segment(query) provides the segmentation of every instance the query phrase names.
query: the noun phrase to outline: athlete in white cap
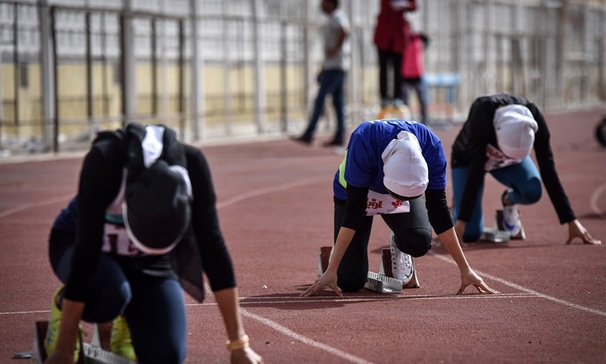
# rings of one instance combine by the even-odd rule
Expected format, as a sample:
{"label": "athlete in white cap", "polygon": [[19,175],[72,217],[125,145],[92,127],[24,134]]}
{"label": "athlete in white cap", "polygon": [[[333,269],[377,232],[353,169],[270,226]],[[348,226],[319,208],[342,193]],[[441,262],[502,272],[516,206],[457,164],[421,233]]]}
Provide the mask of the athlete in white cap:
{"label": "athlete in white cap", "polygon": [[460,246],[447,205],[445,192],[446,184],[446,160],[440,139],[421,123],[399,120],[363,121],[352,134],[343,160],[334,178],[334,200],[335,242],[326,272],[302,295],[307,296],[313,295],[324,287],[328,287],[337,293],[358,291],[366,284],[369,267],[367,250],[374,215],[380,215],[392,231],[390,244],[394,277],[404,281],[409,280],[414,270],[411,257],[424,256],[431,248],[433,228],[456,262],[461,272],[461,285],[457,293],[461,295],[467,286],[472,285],[481,293],[496,293],[470,267]]}
{"label": "athlete in white cap", "polygon": [[[543,116],[536,105],[523,97],[507,94],[497,94],[477,98],[472,105],[467,120],[459,133],[452,147],[451,163],[454,200],[454,209],[455,229],[464,242],[472,242],[480,239],[484,225],[482,207],[484,175],[488,172],[507,188],[501,196],[504,215],[504,225],[509,231],[512,238],[524,240],[525,236],[517,204],[527,205],[535,203],[542,197],[542,182],[552,202],[561,224],[568,223],[569,229],[568,245],[574,238],[580,238],[585,244],[598,244],[602,242],[592,238],[575,216],[557,173],[549,140],[550,136],[548,128]],[[530,152],[534,149],[539,168],[538,170],[530,156]]]}

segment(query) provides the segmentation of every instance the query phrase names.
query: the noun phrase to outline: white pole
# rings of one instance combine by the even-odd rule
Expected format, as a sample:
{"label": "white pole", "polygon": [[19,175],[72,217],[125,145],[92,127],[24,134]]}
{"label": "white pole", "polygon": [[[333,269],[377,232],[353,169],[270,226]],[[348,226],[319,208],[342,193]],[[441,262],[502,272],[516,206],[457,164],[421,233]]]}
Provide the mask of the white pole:
{"label": "white pole", "polygon": [[198,21],[197,17],[198,13],[197,4],[197,0],[190,0],[191,26],[192,49],[191,66],[191,117],[193,140],[198,140],[202,139],[202,117],[201,119],[202,111],[203,99],[201,96],[201,80],[202,74],[199,69],[202,65],[198,44],[199,40],[198,35]]}
{"label": "white pole", "polygon": [[[51,84],[51,80],[54,80],[53,73],[53,61],[51,56],[50,41],[50,37],[52,33],[51,28],[48,0],[39,0],[38,7],[40,34],[41,84],[42,129],[43,145],[48,146],[52,145],[53,132],[54,100],[56,96],[54,93],[54,85]],[[2,107],[0,102],[0,115],[2,115]]]}
{"label": "white pole", "polygon": [[255,90],[254,94],[255,110],[255,119],[257,127],[257,131],[260,135],[265,132],[265,121],[263,115],[266,103],[266,98],[264,82],[264,67],[263,56],[261,48],[261,41],[262,35],[260,31],[262,17],[260,0],[252,0],[253,22],[254,61]]}

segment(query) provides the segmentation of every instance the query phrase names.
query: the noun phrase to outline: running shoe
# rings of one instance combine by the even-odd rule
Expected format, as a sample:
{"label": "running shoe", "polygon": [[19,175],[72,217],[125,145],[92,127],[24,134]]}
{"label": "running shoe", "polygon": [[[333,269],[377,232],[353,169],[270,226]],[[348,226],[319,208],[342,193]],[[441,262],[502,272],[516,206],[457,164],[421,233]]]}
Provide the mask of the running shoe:
{"label": "running shoe", "polygon": [[412,280],[414,272],[414,267],[412,257],[408,254],[401,252],[397,247],[395,241],[395,236],[392,231],[390,238],[390,245],[391,261],[393,278],[398,279],[402,281],[404,286]]}
{"label": "running shoe", "polygon": [[128,359],[132,361],[136,361],[136,357],[134,349],[132,343],[130,331],[127,323],[123,316],[119,315],[112,323],[112,329],[110,339],[110,350],[114,353],[118,355]]}
{"label": "running shoe", "polygon": [[[62,315],[61,309],[57,306],[57,298],[63,289],[63,287],[59,287],[55,292],[52,297],[51,302],[51,311],[44,343],[47,358],[53,353],[56,347],[60,326]],[[80,348],[80,340],[78,337],[76,344],[74,352],[74,362],[78,361],[79,352]]]}
{"label": "running shoe", "polygon": [[510,234],[511,239],[525,239],[525,234],[522,226],[521,217],[518,207],[515,204],[511,205],[506,205],[504,201],[505,195],[508,193],[505,191],[502,196],[503,210],[503,225]]}

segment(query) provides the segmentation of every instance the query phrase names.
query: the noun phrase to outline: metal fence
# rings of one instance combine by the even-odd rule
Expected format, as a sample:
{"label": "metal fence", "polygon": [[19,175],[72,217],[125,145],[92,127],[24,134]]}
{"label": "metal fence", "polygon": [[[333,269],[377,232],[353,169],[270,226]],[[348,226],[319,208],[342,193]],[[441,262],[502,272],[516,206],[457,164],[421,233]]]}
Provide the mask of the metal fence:
{"label": "metal fence", "polygon": [[[158,122],[175,127],[186,141],[291,134],[303,126],[316,91],[315,74],[321,59],[319,28],[324,20],[317,0],[32,0],[12,1],[0,0],[0,154],[85,149],[96,130],[117,127],[129,121]],[[504,91],[525,95],[546,109],[587,106],[605,102],[606,1],[540,0],[419,0],[419,9],[408,16],[413,27],[428,34],[431,42],[426,52],[426,77],[431,93],[430,119],[451,118],[462,119],[475,96]],[[376,115],[379,98],[376,52],[372,41],[379,0],[341,0],[341,6],[352,22],[352,66],[347,79],[347,112],[349,127]],[[452,114],[443,114],[443,104]],[[416,116],[414,100],[411,109]],[[326,119],[330,121],[330,107]]]}

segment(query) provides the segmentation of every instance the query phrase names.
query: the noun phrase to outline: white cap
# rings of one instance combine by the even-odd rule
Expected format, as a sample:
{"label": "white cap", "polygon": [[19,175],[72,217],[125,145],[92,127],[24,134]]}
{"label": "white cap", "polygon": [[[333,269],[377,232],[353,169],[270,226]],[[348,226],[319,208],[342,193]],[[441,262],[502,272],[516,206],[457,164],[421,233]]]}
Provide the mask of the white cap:
{"label": "white cap", "polygon": [[529,109],[523,105],[514,104],[501,107],[496,110],[493,122],[494,124],[499,149],[508,157],[520,160],[528,156],[533,146],[536,131],[538,130],[538,125]]}
{"label": "white cap", "polygon": [[384,165],[383,169],[384,175],[383,183],[388,190],[400,196],[409,197],[413,197],[421,195],[426,190],[428,183],[428,167],[423,155],[418,139],[411,132],[402,131],[397,137],[388,144],[382,154]]}

